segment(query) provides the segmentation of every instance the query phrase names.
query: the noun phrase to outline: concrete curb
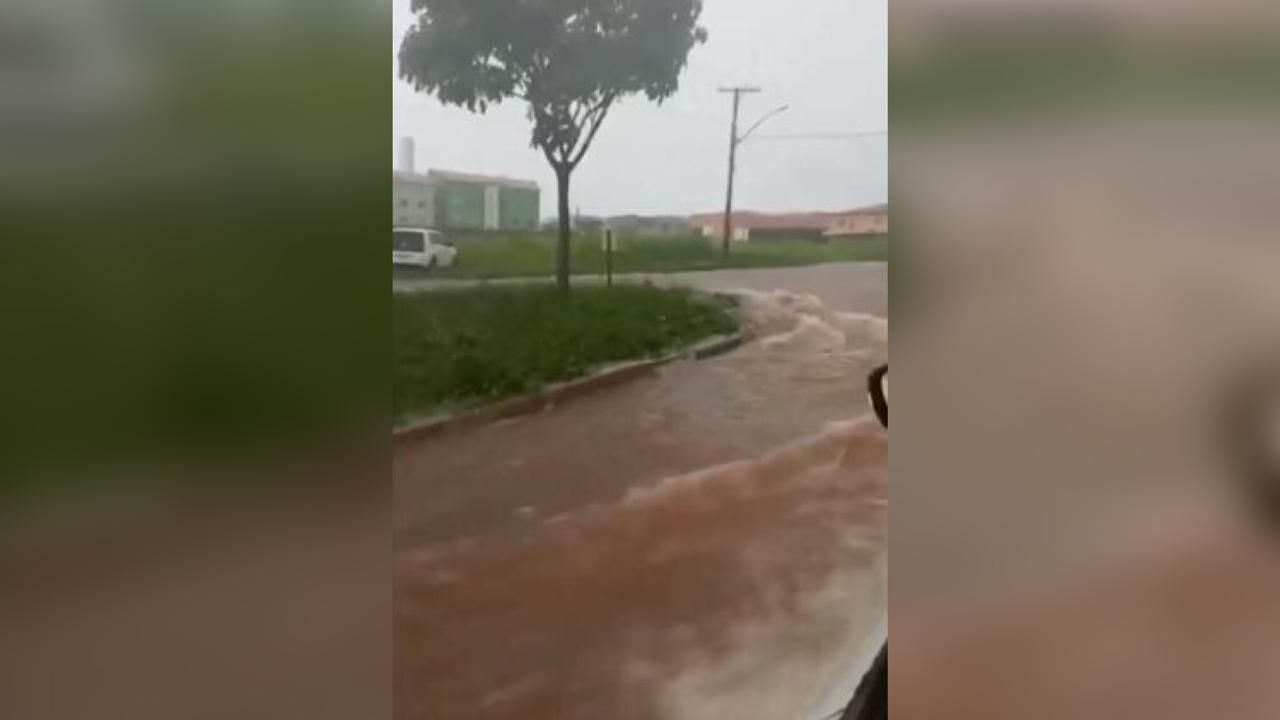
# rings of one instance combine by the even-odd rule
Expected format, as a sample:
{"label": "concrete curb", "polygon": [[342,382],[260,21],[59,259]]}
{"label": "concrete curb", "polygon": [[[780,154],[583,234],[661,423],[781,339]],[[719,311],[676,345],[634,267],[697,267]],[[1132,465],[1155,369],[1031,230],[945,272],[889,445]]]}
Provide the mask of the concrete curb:
{"label": "concrete curb", "polygon": [[629,382],[657,371],[661,367],[682,359],[698,361],[717,357],[737,349],[746,341],[745,333],[740,332],[729,335],[712,337],[683,350],[660,357],[608,366],[586,377],[550,385],[529,394],[478,408],[438,416],[392,429],[393,444],[414,441],[450,432],[477,428],[502,420],[534,414],[559,403]]}
{"label": "concrete curb", "polygon": [[694,360],[703,360],[721,356],[739,348],[745,341],[745,336],[740,333],[730,336],[725,336],[711,339],[695,346],[688,351],[687,358]]}

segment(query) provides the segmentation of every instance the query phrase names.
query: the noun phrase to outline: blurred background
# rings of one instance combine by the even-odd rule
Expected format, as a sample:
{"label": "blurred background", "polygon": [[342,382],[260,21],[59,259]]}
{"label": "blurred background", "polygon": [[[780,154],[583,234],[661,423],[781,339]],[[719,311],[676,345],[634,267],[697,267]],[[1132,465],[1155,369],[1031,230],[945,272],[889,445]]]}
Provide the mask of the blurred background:
{"label": "blurred background", "polygon": [[1280,657],[1280,538],[1271,516],[1275,442],[1275,376],[1280,364],[1280,244],[1275,241],[1275,190],[1280,187],[1277,8],[1269,3],[915,2],[894,3],[890,52],[893,199],[900,212],[891,277],[895,351],[891,622],[895,640],[891,705],[897,718],[1269,718],[1280,712],[1273,668]]}
{"label": "blurred background", "polygon": [[385,225],[390,110],[389,6],[363,0],[192,2],[148,0],[19,0],[0,9],[0,267],[5,340],[0,367],[0,573],[0,695],[12,717],[268,716],[281,717],[317,704],[329,712],[387,701],[387,450],[389,308],[385,245],[370,242]]}
{"label": "blurred background", "polygon": [[[5,341],[0,386],[0,694],[11,717],[338,717],[387,715],[390,696],[386,431],[389,321],[385,245],[366,242],[385,222],[391,85],[385,40],[391,9],[371,2],[278,0],[202,3],[149,0],[19,0],[0,9],[0,227]],[[891,174],[899,216],[893,266],[896,434],[893,455],[892,705],[901,718],[1275,718],[1280,705],[1273,669],[1280,658],[1280,540],[1266,511],[1265,426],[1256,425],[1280,360],[1280,248],[1273,231],[1279,177],[1277,7],[1263,2],[930,2],[895,2],[891,22]]]}

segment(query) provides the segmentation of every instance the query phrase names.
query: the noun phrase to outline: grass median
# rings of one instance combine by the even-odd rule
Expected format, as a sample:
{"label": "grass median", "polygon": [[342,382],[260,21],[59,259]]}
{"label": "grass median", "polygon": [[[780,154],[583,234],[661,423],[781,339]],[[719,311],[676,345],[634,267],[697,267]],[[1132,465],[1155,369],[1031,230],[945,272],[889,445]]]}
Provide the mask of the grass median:
{"label": "grass median", "polygon": [[477,405],[529,392],[547,384],[581,377],[606,364],[658,356],[710,336],[734,332],[738,326],[730,302],[684,289],[661,289],[649,286],[580,287],[565,296],[551,286],[485,287],[417,294],[396,294],[393,298],[394,419],[396,424],[448,410]]}
{"label": "grass median", "polygon": [[[773,239],[734,244],[728,258],[724,258],[719,244],[702,237],[639,238],[621,237],[614,258],[614,273],[659,273],[721,269],[801,266],[833,262],[883,262],[888,260],[888,240],[885,235],[853,239],[847,238],[823,240],[801,239]],[[434,270],[429,273],[430,277],[466,279],[489,279],[551,275],[554,271],[555,235],[546,233],[482,233],[478,234],[459,234],[450,238],[459,250],[457,267]],[[572,244],[571,268],[575,275],[600,275],[605,273],[605,255],[598,232],[575,235]]]}

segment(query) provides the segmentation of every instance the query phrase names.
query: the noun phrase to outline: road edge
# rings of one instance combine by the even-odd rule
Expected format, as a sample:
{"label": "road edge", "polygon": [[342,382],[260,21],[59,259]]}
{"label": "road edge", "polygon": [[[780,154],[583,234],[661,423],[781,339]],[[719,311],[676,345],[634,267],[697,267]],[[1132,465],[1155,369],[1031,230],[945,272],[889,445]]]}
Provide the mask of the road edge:
{"label": "road edge", "polygon": [[534,392],[492,404],[453,413],[444,414],[393,428],[392,443],[398,444],[420,440],[442,434],[481,427],[503,420],[534,414],[551,406],[644,377],[669,364],[681,360],[701,361],[724,355],[742,346],[747,340],[746,332],[740,331],[733,334],[713,336],[680,350],[655,358],[625,362],[607,366],[587,376],[546,386]]}

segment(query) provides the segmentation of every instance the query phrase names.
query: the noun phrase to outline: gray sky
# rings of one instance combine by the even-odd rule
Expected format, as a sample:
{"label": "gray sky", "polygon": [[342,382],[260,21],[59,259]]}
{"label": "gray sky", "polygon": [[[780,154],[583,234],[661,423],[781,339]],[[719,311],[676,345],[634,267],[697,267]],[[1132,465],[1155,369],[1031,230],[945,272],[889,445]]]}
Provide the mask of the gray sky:
{"label": "gray sky", "polygon": [[[574,178],[571,202],[585,214],[683,214],[723,209],[731,100],[716,91],[721,85],[756,84],[765,92],[744,97],[742,118],[743,130],[772,109],[789,104],[790,110],[768,121],[739,151],[736,207],[769,211],[846,209],[887,200],[887,135],[823,141],[771,139],[773,135],[852,133],[887,129],[887,0],[706,0],[702,23],[710,33],[709,42],[693,50],[678,93],[661,106],[632,97],[613,110]],[[543,217],[554,214],[555,179],[542,155],[529,146],[530,127],[523,101],[511,101],[479,115],[444,106],[396,78],[393,99],[393,132],[396,145],[404,134],[416,138],[418,171],[433,168],[529,178],[542,185]],[[413,20],[408,0],[394,0],[393,54]]]}

